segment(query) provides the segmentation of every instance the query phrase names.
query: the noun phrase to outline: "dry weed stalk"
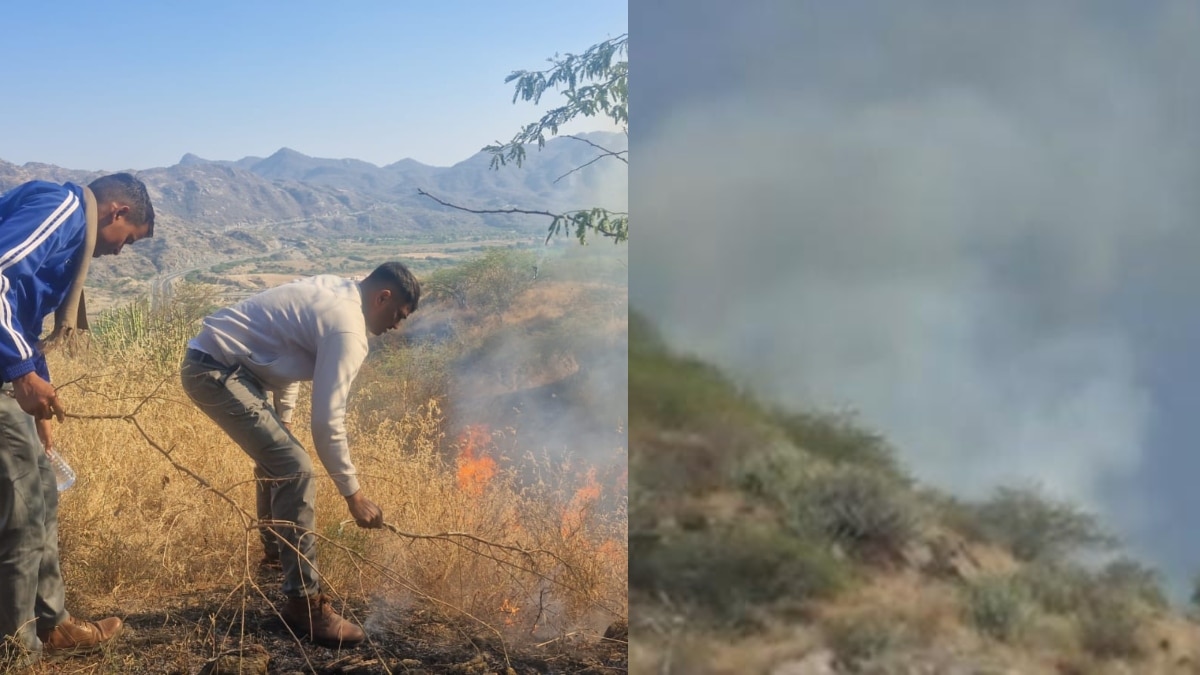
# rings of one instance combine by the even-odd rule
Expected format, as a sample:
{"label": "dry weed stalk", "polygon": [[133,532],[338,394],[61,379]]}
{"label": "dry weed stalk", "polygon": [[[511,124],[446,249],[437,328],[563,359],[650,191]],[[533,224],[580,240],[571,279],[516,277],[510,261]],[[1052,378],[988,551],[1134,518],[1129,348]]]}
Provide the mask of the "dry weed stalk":
{"label": "dry weed stalk", "polygon": [[[64,501],[62,536],[69,591],[78,598],[105,594],[113,599],[142,584],[149,596],[183,584],[202,588],[232,584],[207,630],[214,656],[224,651],[221,640],[246,641],[246,605],[252,594],[261,597],[278,617],[278,608],[254,577],[251,547],[262,524],[244,507],[253,481],[245,479],[250,463],[200,415],[153,362],[132,360],[114,368],[111,361],[91,364],[86,357],[55,366],[60,371],[85,372],[58,388],[72,388],[71,405],[70,419],[88,423],[89,461],[109,459],[108,471],[96,471],[85,461],[75,460],[82,481]],[[362,530],[314,532],[322,544],[321,581],[334,597],[363,599],[392,587],[478,625],[496,637],[507,658],[509,640],[522,633],[512,621],[517,606],[534,616],[529,636],[549,624],[551,586],[565,597],[556,611],[573,622],[596,610],[612,618],[624,618],[624,608],[605,601],[614,595],[624,602],[624,582],[595,571],[594,543],[582,535],[557,541],[534,533],[556,530],[550,524],[522,523],[522,517],[539,510],[521,502],[498,483],[490,496],[473,497],[456,490],[453,474],[437,460],[441,421],[435,402],[418,415],[355,431],[375,442],[374,452],[355,451],[361,467],[380,466],[381,473],[365,472],[386,510],[407,522],[443,525],[433,534],[405,531],[388,522],[387,528],[404,546],[384,546]],[[131,426],[141,441],[196,486],[230,508],[239,528],[215,528],[205,500],[165,476],[154,486],[152,464],[114,431],[117,422]],[[103,531],[108,515],[155,516],[147,527],[126,527],[119,534]],[[240,603],[240,621],[218,636],[216,615]],[[503,542],[491,532],[518,533],[538,539],[539,546]],[[448,544],[467,556],[452,556],[443,548],[414,550],[416,544]],[[332,487],[319,487],[318,501],[332,502]],[[343,590],[357,577],[357,592]],[[364,623],[349,607],[347,617]],[[88,481],[101,485],[99,490],[88,490]],[[68,427],[59,438],[71,440]],[[502,609],[495,595],[504,595]]]}

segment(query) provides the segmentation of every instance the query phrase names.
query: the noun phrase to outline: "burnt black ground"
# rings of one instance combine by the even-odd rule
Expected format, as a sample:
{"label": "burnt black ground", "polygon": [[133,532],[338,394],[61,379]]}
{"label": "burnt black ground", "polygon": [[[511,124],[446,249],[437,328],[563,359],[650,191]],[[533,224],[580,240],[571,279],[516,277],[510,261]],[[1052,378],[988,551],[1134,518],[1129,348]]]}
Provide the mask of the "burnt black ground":
{"label": "burnt black ground", "polygon": [[[295,641],[267,602],[256,593],[215,589],[210,592],[163,599],[157,606],[124,615],[125,629],[112,646],[102,652],[40,665],[33,673],[68,674],[149,673],[167,675],[190,675],[201,672],[206,663],[223,653],[245,654],[245,660],[226,657],[223,664],[241,664],[245,673],[293,673],[370,675],[389,673],[433,673],[545,675],[597,675],[628,672],[627,642],[596,635],[573,635],[538,645],[503,644],[496,636],[479,627],[448,620],[421,609],[390,612],[386,619],[370,621],[369,641],[352,649],[336,650]],[[262,661],[260,646],[269,657],[266,672],[255,668],[255,653]],[[268,592],[270,600],[281,607],[282,595]],[[350,606],[353,613],[364,616],[363,607]]]}

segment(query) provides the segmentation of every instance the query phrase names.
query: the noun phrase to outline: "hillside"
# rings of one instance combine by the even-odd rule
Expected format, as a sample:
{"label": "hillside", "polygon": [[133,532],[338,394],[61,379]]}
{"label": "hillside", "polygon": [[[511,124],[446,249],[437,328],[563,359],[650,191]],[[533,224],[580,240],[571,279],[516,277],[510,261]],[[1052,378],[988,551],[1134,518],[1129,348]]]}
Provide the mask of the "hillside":
{"label": "hillside", "polygon": [[904,469],[894,448],[854,417],[817,411],[776,410],[751,396],[710,365],[671,352],[647,319],[630,312],[630,598],[632,625],[631,673],[802,675],[955,673],[1040,674],[1200,673],[1200,628],[1167,601],[1158,572],[1129,557],[1097,518],[1032,486],[1005,487],[981,503],[966,502],[924,486]]}
{"label": "hillside", "polygon": [[[372,339],[371,353],[354,383],[346,419],[352,454],[366,492],[382,508],[391,529],[366,531],[353,526],[331,480],[316,481],[322,583],[369,633],[369,645],[338,651],[296,642],[275,614],[282,600],[278,574],[256,568],[261,549],[253,522],[254,497],[249,459],[188,400],[179,383],[178,362],[201,317],[226,301],[219,286],[181,282],[164,302],[152,307],[146,298],[97,314],[87,349],[54,351],[49,357],[69,416],[55,438],[80,478],[61,498],[59,535],[70,610],[82,616],[121,615],[128,630],[104,653],[55,662],[34,671],[48,675],[148,673],[294,673],[379,675],[394,673],[607,673],[627,670],[626,398],[621,376],[626,370],[626,249],[573,245],[546,252],[537,280],[528,273],[538,254],[518,249],[493,248],[425,277],[421,308],[397,331]],[[309,384],[299,396],[294,433],[311,450]]]}
{"label": "hillside", "polygon": [[[553,182],[598,154],[588,143],[570,138],[555,138],[539,152],[533,147],[524,166],[489,169],[490,155],[481,152],[450,167],[431,167],[406,158],[381,168],[360,160],[314,158],[284,147],[267,158],[248,157],[237,160],[208,160],[188,153],[174,166],[135,171],[147,183],[159,218],[155,239],[127,249],[119,259],[99,259],[91,266],[90,281],[104,289],[148,291],[150,281],[163,275],[253,255],[298,251],[333,240],[372,238],[388,241],[425,241],[511,234],[528,235],[543,233],[549,222],[538,217],[472,214],[445,207],[417,194],[418,187],[448,201],[476,209],[513,207],[556,210],[604,205],[612,176],[603,163]],[[31,179],[85,183],[106,172],[79,171],[40,163],[17,165],[0,160],[0,193]],[[625,134],[595,132],[582,137],[617,150],[628,146]]]}
{"label": "hillside", "polygon": [[[184,223],[193,223],[204,229],[352,212],[383,203],[443,213],[445,208],[415,194],[418,187],[452,200],[470,200],[470,206],[483,207],[507,201],[518,202],[529,208],[570,208],[597,186],[597,171],[578,172],[554,182],[599,153],[585,141],[562,137],[549,140],[543,149],[531,148],[525,165],[489,168],[491,154],[480,152],[449,167],[433,167],[407,158],[382,167],[361,160],[316,158],[285,147],[265,158],[247,157],[237,160],[209,160],[187,153],[173,166],[135,170],[153,190],[152,196],[164,217]],[[30,179],[86,182],[106,172],[83,171],[32,162],[20,166],[0,160],[0,193]],[[579,137],[617,151],[628,148],[625,134],[592,131]]]}

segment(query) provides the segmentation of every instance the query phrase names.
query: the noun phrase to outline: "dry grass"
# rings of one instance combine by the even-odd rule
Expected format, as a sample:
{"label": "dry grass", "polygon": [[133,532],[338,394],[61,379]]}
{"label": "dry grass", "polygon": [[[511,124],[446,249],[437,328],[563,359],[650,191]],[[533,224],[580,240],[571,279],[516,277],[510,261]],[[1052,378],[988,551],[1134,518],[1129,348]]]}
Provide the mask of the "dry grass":
{"label": "dry grass", "polygon": [[[614,487],[575,481],[567,474],[542,471],[536,480],[519,483],[515,471],[500,468],[485,482],[470,485],[460,480],[459,440],[445,437],[446,422],[436,400],[418,408],[378,409],[352,412],[347,420],[353,453],[366,494],[380,505],[392,530],[365,531],[355,526],[331,479],[317,479],[318,563],[327,590],[363,609],[353,617],[369,626],[382,626],[398,613],[419,606],[452,624],[493,636],[503,645],[529,644],[581,633],[594,634],[626,614],[626,519],[622,509],[599,508]],[[71,418],[56,428],[56,440],[79,476],[77,485],[61,496],[60,541],[69,610],[87,617],[187,603],[187,597],[220,591],[234,608],[278,590],[257,586],[254,569],[261,554],[255,527],[252,464],[248,457],[187,399],[161,346],[116,350],[95,342],[83,354],[51,353],[51,368]],[[296,434],[309,449],[306,390],[297,414]],[[140,427],[170,458],[151,444],[129,420],[99,418],[133,413]],[[480,457],[498,450],[487,444],[473,450]],[[198,621],[197,635],[216,630]]]}

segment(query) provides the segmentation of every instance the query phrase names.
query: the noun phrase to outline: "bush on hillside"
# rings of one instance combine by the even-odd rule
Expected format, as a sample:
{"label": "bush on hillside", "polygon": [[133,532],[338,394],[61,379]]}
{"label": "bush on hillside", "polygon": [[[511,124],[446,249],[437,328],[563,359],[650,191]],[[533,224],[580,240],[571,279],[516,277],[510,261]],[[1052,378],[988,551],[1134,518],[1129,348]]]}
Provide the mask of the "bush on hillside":
{"label": "bush on hillside", "polygon": [[91,325],[91,333],[102,349],[110,352],[123,354],[127,359],[139,360],[160,368],[176,369],[183,356],[187,342],[197,334],[202,320],[225,304],[223,290],[216,285],[184,281],[173,285],[167,294],[157,297],[142,295],[127,304],[100,312]]}
{"label": "bush on hillside", "polygon": [[838,664],[848,672],[858,672],[869,662],[903,648],[914,640],[903,618],[886,613],[861,613],[831,621],[824,629],[827,642],[836,656]]}
{"label": "bush on hillside", "polygon": [[455,266],[436,270],[422,283],[424,293],[431,302],[450,301],[460,309],[470,309],[480,316],[489,316],[502,313],[510,307],[517,297],[534,283],[533,269],[537,258],[532,252],[506,248],[493,248],[485,251],[483,255],[470,259]]}
{"label": "bush on hillside", "polygon": [[1143,651],[1137,637],[1137,632],[1142,619],[1129,598],[1100,596],[1079,616],[1078,625],[1080,642],[1085,649],[1096,657],[1108,659],[1126,659],[1140,657]]}
{"label": "bush on hillside", "polygon": [[695,606],[708,620],[721,624],[744,625],[755,608],[764,608],[781,601],[800,601],[829,597],[844,587],[848,580],[846,568],[823,549],[772,528],[740,528],[723,531],[682,532],[675,536],[652,542],[644,541],[630,549],[630,584],[633,589],[666,594],[673,601]]}
{"label": "bush on hillside", "polygon": [[872,468],[898,477],[903,475],[894,450],[881,435],[867,429],[857,422],[852,415],[820,412],[784,412],[778,411],[773,414],[773,421],[792,443],[810,453],[834,463],[854,464]]}
{"label": "bush on hillside", "polygon": [[1020,561],[1048,560],[1057,561],[1090,550],[1107,550],[1116,546],[1117,540],[1101,526],[1096,517],[1069,503],[1051,499],[1036,488],[1000,487],[992,498],[975,508],[974,515],[978,529],[986,539],[1006,547]]}
{"label": "bush on hillside", "polygon": [[1138,601],[1154,609],[1166,609],[1169,603],[1162,585],[1162,577],[1159,571],[1128,557],[1121,557],[1107,564],[1097,576],[1097,584],[1105,593],[1125,596]]}
{"label": "bush on hillside", "polygon": [[821,463],[812,456],[783,439],[765,440],[761,447],[739,460],[731,471],[732,484],[738,489],[749,495],[784,504],[800,491]]}
{"label": "bush on hillside", "polygon": [[1021,584],[1010,577],[991,577],[975,581],[966,588],[965,609],[968,621],[976,630],[982,634],[1002,642],[1013,642],[1023,634],[1031,617],[1029,600]]}
{"label": "bush on hillside", "polygon": [[918,502],[906,485],[874,469],[852,465],[838,465],[825,469],[812,471],[796,484],[792,493],[779,495],[780,502],[789,509],[793,526],[798,532],[819,534],[844,547],[854,556],[865,561],[892,560],[899,559],[905,547],[919,532],[923,519]]}
{"label": "bush on hillside", "polygon": [[716,368],[697,359],[668,355],[638,353],[631,346],[629,370],[630,383],[629,406],[631,423],[672,430],[687,429],[694,431],[723,426],[748,425],[761,414],[752,398],[741,391]]}
{"label": "bush on hillside", "polygon": [[1069,615],[1077,612],[1086,607],[1096,592],[1095,579],[1086,569],[1076,564],[1039,561],[1024,565],[1016,575],[1015,581],[1023,587],[1030,598],[1045,612],[1060,615]]}

